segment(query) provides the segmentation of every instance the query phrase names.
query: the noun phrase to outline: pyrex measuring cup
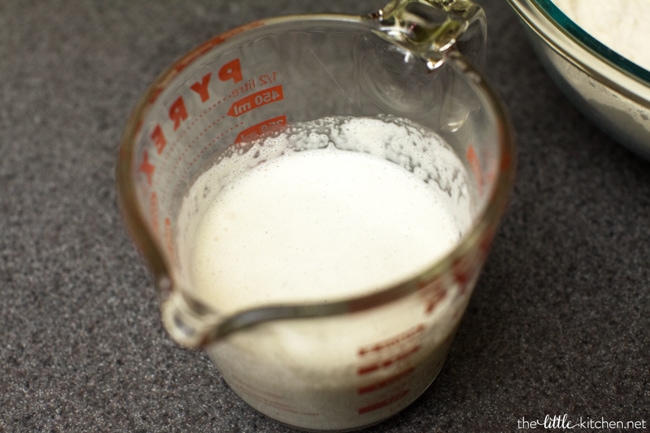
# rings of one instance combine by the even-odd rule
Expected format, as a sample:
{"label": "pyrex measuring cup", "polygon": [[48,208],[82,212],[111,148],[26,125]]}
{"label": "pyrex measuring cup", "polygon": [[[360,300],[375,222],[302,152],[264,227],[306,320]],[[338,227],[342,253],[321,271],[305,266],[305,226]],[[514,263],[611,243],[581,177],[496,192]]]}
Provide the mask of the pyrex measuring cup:
{"label": "pyrex measuring cup", "polygon": [[[184,346],[205,348],[233,390],[255,409],[281,422],[310,430],[348,430],[376,423],[402,410],[427,388],[439,372],[479,274],[510,191],[514,173],[511,129],[501,106],[475,66],[482,60],[486,33],[484,13],[477,5],[465,0],[393,1],[382,10],[367,16],[325,15],[292,16],[258,21],[213,38],[178,61],[154,82],[138,105],[127,126],[119,154],[117,173],[120,203],[127,226],[151,270],[161,296],[163,323],[175,341]],[[234,309],[210,299],[197,289],[191,270],[195,225],[234,175],[229,163],[234,157],[245,160],[243,171],[254,169],[265,161],[289,153],[332,147],[347,151],[378,154],[439,190],[468,216],[454,247],[410,274],[400,275],[369,291],[325,299],[252,299]],[[354,147],[348,144],[350,125],[359,119],[369,125],[384,141]],[[209,287],[214,290],[234,295],[240,287]],[[280,141],[282,151],[268,153]],[[405,133],[403,138],[392,137],[397,129]]]}

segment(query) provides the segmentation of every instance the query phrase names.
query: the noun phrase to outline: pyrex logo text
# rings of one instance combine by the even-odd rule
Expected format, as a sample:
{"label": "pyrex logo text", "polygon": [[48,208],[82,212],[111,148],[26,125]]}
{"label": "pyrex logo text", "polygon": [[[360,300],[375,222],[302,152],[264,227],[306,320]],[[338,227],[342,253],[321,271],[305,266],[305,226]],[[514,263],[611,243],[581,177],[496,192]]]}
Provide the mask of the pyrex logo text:
{"label": "pyrex logo text", "polygon": [[[219,80],[224,81],[233,80],[234,84],[240,82],[243,78],[240,61],[237,58],[221,66],[217,74]],[[168,114],[169,118],[173,123],[173,129],[175,132],[188,117],[188,113],[183,96],[179,96],[170,106]],[[190,86],[190,89],[200,97],[202,103],[207,102],[210,98],[209,86],[212,73],[207,73],[201,79]],[[150,136],[154,143],[158,154],[162,153],[167,143],[167,140],[161,127],[158,123],[154,128]]]}

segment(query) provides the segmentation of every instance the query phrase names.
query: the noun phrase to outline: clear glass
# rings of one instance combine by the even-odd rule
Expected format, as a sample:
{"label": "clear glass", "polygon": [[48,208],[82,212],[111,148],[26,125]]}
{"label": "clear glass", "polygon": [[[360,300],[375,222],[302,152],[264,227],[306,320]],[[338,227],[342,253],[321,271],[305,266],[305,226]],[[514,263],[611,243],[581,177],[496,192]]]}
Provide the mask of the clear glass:
{"label": "clear glass", "polygon": [[[512,187],[514,172],[514,151],[511,127],[502,106],[473,64],[481,62],[485,39],[485,18],[480,8],[467,1],[394,1],[383,10],[368,16],[322,15],[291,16],[255,22],[213,38],[178,61],[154,82],[137,106],[127,126],[119,152],[117,175],[120,204],[128,229],[151,270],[160,293],[163,322],[173,339],[183,346],[205,348],[233,390],[252,407],[282,423],[309,430],[350,430],[376,423],[402,410],[425,390],[440,371],[458,325],[477,280]],[[461,182],[471,198],[472,222],[451,252],[420,271],[368,294],[325,302],[260,305],[233,312],[221,310],[195,294],[183,247],[188,227],[180,221],[184,198],[197,179],[234,148],[244,152],[258,139],[303,122],[335,116],[405,119],[440,136],[461,162],[463,176],[437,169],[438,160],[425,160],[439,184]],[[414,171],[412,163],[398,155],[390,161]]]}
{"label": "clear glass", "polygon": [[650,159],[650,72],[626,59],[599,42],[587,33],[558,9],[551,0],[508,0],[525,25],[534,48],[552,78],[558,86],[569,98],[589,119],[619,142],[646,159]]}

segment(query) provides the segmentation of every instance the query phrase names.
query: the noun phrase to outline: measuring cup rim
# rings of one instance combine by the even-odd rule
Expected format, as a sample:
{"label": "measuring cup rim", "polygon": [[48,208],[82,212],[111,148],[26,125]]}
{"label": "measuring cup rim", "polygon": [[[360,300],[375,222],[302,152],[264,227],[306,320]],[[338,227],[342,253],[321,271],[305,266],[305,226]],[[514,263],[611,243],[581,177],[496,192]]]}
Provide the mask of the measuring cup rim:
{"label": "measuring cup rim", "polygon": [[[209,340],[225,335],[236,330],[271,320],[306,317],[322,317],[371,309],[388,304],[417,291],[423,281],[429,281],[457,267],[463,258],[486,236],[491,238],[505,208],[514,182],[515,162],[515,150],[513,129],[505,108],[482,74],[478,71],[458,53],[452,51],[447,58],[454,70],[465,77],[498,123],[499,161],[494,185],[486,199],[486,204],[468,231],[451,251],[428,267],[425,271],[367,295],[359,295],[328,303],[271,306],[255,308],[236,313],[225,320],[222,328],[214,331]],[[235,28],[212,38],[186,54],[163,71],[148,88],[132,111],[121,140],[116,171],[119,204],[125,224],[135,244],[147,263],[164,300],[173,292],[179,291],[182,296],[188,298],[188,305],[203,305],[196,298],[174,285],[170,266],[155,238],[138,203],[134,186],[136,157],[134,153],[135,141],[143,122],[156,99],[180,72],[206,53],[226,42],[249,36],[257,30],[298,23],[309,24],[316,22],[360,25],[360,29],[373,30],[372,17],[340,14],[303,14],[270,18],[256,21]],[[210,341],[202,341],[203,346]]]}

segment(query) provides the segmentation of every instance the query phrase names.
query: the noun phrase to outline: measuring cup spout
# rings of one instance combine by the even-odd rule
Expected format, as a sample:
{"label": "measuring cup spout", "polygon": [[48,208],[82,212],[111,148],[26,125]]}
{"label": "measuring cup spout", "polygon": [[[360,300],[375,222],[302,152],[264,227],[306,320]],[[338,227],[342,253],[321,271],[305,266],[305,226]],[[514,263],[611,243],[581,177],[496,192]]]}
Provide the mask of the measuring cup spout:
{"label": "measuring cup spout", "polygon": [[381,10],[370,16],[377,24],[378,34],[387,40],[426,60],[430,69],[436,69],[443,64],[447,53],[458,50],[477,67],[481,67],[484,60],[487,31],[485,14],[477,4],[467,0],[393,0]]}
{"label": "measuring cup spout", "polygon": [[311,319],[335,316],[372,309],[399,299],[417,290],[418,283],[414,281],[408,281],[380,292],[355,298],[325,303],[313,303],[278,305],[272,305],[248,309],[227,315],[220,314],[191,296],[185,295],[181,289],[171,293],[162,305],[162,317],[163,323],[170,335],[178,344],[187,348],[204,348],[234,333],[268,322],[292,319]]}
{"label": "measuring cup spout", "polygon": [[166,329],[175,342],[186,348],[203,348],[235,332],[266,322],[278,320],[316,317],[324,315],[338,314],[346,312],[348,307],[347,303],[334,303],[327,305],[316,304],[312,305],[274,305],[249,309],[227,315],[223,315],[199,301],[195,297],[185,294],[181,289],[169,293],[168,297],[162,301],[162,320]]}
{"label": "measuring cup spout", "polygon": [[[348,302],[334,302],[327,304],[273,305],[245,310],[227,315],[221,314],[192,297],[187,295],[181,289],[169,294],[169,297],[162,303],[162,318],[164,326],[171,336],[178,344],[187,348],[203,348],[234,333],[266,322],[290,319],[301,319],[335,315],[347,313],[351,309],[360,308],[356,304]],[[366,309],[384,301],[385,294],[381,299],[377,297],[365,301],[362,307]],[[388,294],[398,297],[405,289],[397,287]]]}
{"label": "measuring cup spout", "polygon": [[[283,319],[304,318],[322,315],[318,305],[284,306],[270,306],[250,309],[229,315],[223,315],[206,306],[192,297],[186,295],[181,291],[176,291],[162,304],[162,319],[165,327],[171,336],[179,345],[189,348],[203,348],[235,332],[266,322]],[[336,310],[337,305],[331,306],[326,313],[344,312],[345,307],[342,303],[339,311],[331,311],[332,309]]]}

